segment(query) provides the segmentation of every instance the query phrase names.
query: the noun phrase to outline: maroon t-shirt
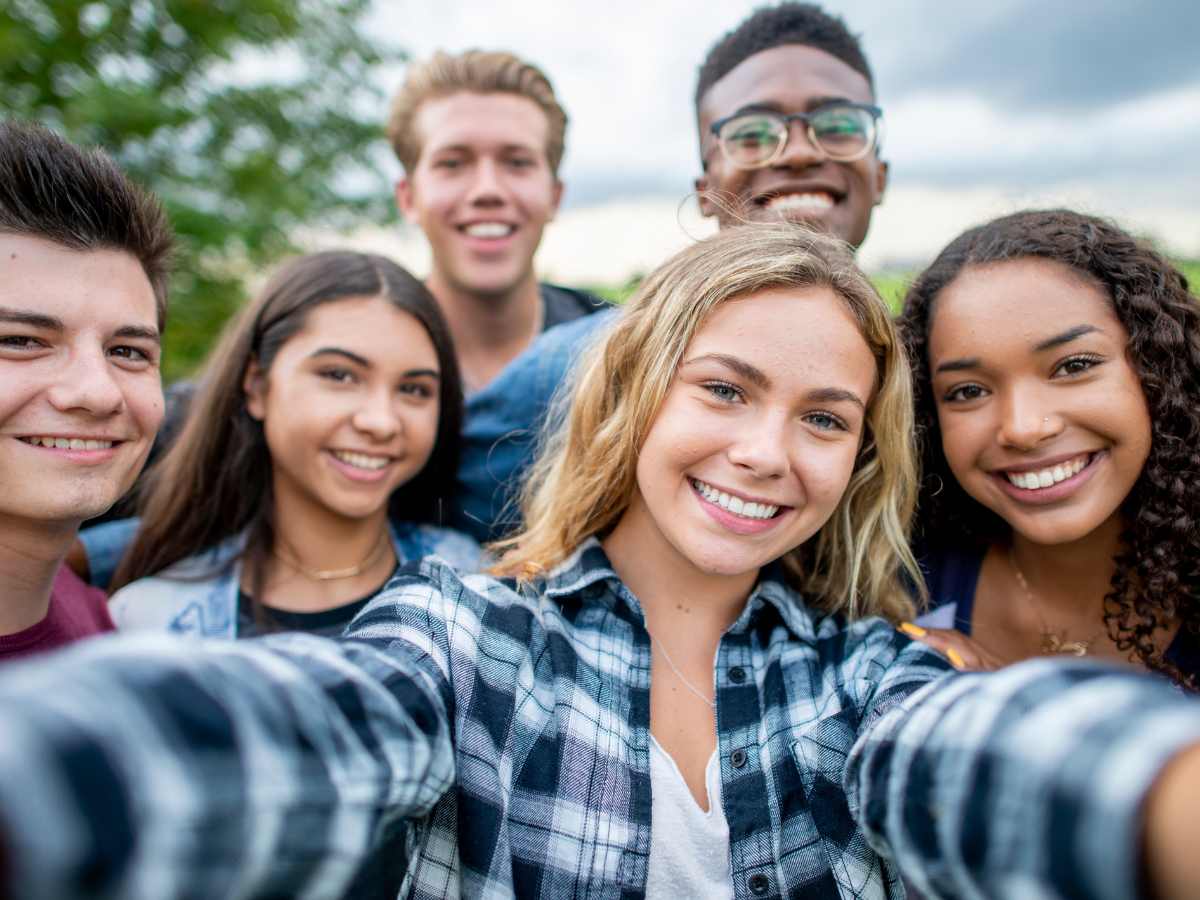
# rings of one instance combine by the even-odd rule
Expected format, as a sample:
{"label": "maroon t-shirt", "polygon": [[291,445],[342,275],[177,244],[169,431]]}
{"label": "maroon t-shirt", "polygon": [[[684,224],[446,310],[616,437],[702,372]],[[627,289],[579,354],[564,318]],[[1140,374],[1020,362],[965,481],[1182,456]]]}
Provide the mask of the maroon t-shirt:
{"label": "maroon t-shirt", "polygon": [[56,576],[47,615],[39,622],[27,629],[10,635],[0,635],[0,661],[50,650],[94,634],[116,630],[108,611],[107,600],[104,592],[85,583],[64,564]]}

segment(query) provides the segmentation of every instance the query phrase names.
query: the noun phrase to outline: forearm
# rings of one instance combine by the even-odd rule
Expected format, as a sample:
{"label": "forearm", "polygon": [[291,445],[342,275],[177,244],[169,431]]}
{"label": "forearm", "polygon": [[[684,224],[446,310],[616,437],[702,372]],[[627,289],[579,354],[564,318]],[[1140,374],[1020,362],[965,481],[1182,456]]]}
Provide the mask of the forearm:
{"label": "forearm", "polygon": [[159,638],[99,640],[36,665],[0,669],[0,714],[5,736],[0,745],[0,841],[6,848],[11,897],[66,898],[110,891],[121,897],[288,896],[313,891],[336,897],[371,847],[381,818],[425,814],[453,781],[453,761],[443,700],[426,671],[411,662],[365,644],[340,645],[306,636],[288,636],[261,647],[258,641],[185,646]]}
{"label": "forearm", "polygon": [[1197,839],[1200,834],[1200,743],[1182,752],[1167,765],[1153,787],[1146,802],[1144,835],[1145,871],[1156,900],[1191,900],[1200,896],[1200,854],[1197,850]]}
{"label": "forearm", "polygon": [[1056,896],[1126,898],[1137,896],[1144,802],[1168,760],[1200,739],[1200,706],[1159,679],[1091,666],[1039,660],[989,675],[964,676],[938,686],[882,719],[857,745],[848,768],[847,788],[875,847],[895,861],[917,890],[937,896]]}

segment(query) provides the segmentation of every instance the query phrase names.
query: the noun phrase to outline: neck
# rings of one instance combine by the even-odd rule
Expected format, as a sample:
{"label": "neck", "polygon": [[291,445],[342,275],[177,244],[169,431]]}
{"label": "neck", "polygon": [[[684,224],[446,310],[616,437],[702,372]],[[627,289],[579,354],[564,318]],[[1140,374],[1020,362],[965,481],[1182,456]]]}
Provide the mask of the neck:
{"label": "neck", "polygon": [[656,638],[667,642],[674,657],[676,648],[684,648],[679,654],[703,657],[710,667],[716,646],[723,634],[741,614],[757,576],[757,571],[732,576],[718,575],[701,571],[673,549],[661,547],[665,541],[650,524],[644,507],[637,499],[602,544],[617,574],[641,604],[647,627]]}
{"label": "neck", "polygon": [[12,635],[35,625],[47,616],[54,579],[78,530],[80,522],[30,523],[10,521],[0,530],[0,635]]}
{"label": "neck", "polygon": [[1018,534],[1013,533],[1012,552],[1014,561],[1043,606],[1058,610],[1065,615],[1076,614],[1094,618],[1108,591],[1115,566],[1114,557],[1120,547],[1121,521],[1114,515],[1094,531],[1075,541],[1066,544],[1046,545],[1034,543]]}
{"label": "neck", "polygon": [[509,291],[493,294],[471,292],[452,282],[435,269],[425,284],[436,299],[449,327],[464,378],[471,389],[478,390],[485,386],[510,362],[526,348],[541,330],[543,314],[538,284],[532,271]]}

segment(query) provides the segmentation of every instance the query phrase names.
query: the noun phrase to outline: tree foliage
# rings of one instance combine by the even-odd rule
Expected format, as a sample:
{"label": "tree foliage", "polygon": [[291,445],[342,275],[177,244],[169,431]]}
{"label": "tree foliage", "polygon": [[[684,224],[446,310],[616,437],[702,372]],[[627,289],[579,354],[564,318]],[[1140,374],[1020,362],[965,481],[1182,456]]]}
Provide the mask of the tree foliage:
{"label": "tree foliage", "polygon": [[170,378],[190,370],[206,351],[213,333],[243,299],[243,280],[289,251],[299,228],[343,228],[368,218],[381,220],[391,215],[390,189],[380,167],[383,101],[370,79],[374,67],[401,60],[400,51],[363,33],[362,24],[370,0],[5,0],[0,5],[0,107],[5,115],[40,121],[80,143],[102,145],[136,179],[162,197],[180,238],[167,336],[165,374]]}

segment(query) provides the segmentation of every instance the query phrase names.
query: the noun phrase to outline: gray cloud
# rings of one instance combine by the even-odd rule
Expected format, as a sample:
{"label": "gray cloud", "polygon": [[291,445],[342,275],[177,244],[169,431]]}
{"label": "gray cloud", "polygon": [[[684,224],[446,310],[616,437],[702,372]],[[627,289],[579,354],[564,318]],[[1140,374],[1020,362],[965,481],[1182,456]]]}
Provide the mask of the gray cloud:
{"label": "gray cloud", "polygon": [[1118,0],[1062,2],[1023,0],[1000,9],[990,21],[977,19],[955,31],[946,32],[943,18],[927,17],[924,34],[909,27],[901,37],[906,41],[924,39],[921,46],[902,47],[883,36],[876,43],[887,67],[880,78],[890,96],[901,96],[918,92],[956,90],[970,91],[1007,109],[1086,111],[1145,96],[1167,88],[1200,81],[1200,4],[1193,0],[1156,0],[1140,3]]}

